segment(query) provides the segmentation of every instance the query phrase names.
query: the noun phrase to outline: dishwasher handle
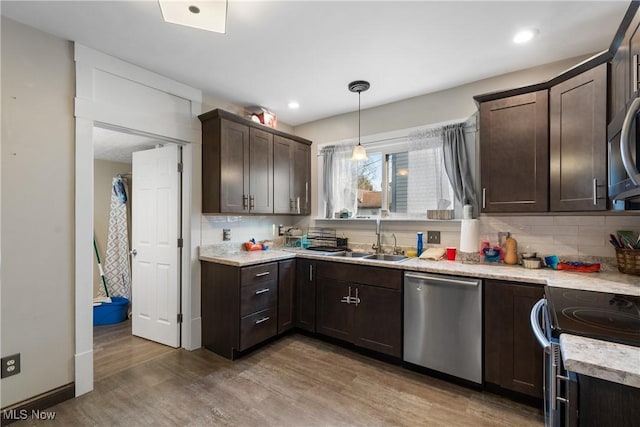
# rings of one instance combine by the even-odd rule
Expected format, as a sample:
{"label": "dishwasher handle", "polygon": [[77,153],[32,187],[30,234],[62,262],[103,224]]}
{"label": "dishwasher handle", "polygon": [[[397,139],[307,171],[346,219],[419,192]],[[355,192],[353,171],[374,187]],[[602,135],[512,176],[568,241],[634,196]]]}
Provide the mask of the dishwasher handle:
{"label": "dishwasher handle", "polygon": [[405,273],[405,278],[409,279],[413,279],[422,281],[426,281],[430,284],[435,285],[457,285],[475,287],[479,286],[480,280],[474,280],[454,279],[443,277],[417,274]]}

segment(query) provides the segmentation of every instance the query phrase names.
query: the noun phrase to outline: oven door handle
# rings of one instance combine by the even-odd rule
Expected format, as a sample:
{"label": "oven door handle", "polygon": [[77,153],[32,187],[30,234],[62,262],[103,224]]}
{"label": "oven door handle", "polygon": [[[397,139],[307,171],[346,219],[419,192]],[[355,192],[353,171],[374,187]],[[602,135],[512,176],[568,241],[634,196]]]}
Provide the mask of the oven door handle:
{"label": "oven door handle", "polygon": [[542,298],[532,307],[530,315],[530,322],[532,330],[536,338],[545,351],[551,348],[551,344],[549,340],[545,334],[541,326],[542,310],[545,310],[547,306],[547,302],[546,299]]}

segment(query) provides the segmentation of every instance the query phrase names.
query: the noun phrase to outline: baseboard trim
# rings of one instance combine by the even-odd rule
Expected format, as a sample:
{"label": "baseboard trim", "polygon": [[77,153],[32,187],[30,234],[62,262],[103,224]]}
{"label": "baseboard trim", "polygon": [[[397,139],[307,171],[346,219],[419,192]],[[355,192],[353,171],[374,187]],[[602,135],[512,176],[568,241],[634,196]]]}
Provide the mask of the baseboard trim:
{"label": "baseboard trim", "polygon": [[70,383],[57,388],[12,405],[2,409],[2,417],[0,422],[0,426],[5,426],[17,421],[24,420],[52,419],[50,417],[55,417],[55,413],[44,410],[57,404],[75,397],[75,383]]}

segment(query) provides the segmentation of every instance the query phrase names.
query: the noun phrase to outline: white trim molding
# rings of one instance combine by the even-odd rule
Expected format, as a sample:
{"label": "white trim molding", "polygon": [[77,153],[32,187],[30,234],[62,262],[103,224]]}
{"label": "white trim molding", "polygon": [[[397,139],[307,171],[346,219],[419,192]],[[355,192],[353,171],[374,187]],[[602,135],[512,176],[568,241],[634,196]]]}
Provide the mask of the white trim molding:
{"label": "white trim molding", "polygon": [[183,322],[181,326],[182,347],[191,350],[201,347],[200,286],[200,267],[197,254],[200,240],[201,188],[201,126],[197,117],[201,112],[202,95],[201,91],[152,72],[76,43],[73,48],[76,65],[76,86],[75,109],[76,124],[75,173],[75,374],[76,397],[93,390],[93,313],[92,308],[93,286],[93,127],[96,122],[185,143],[183,153],[183,210],[182,233],[183,239],[181,289]]}

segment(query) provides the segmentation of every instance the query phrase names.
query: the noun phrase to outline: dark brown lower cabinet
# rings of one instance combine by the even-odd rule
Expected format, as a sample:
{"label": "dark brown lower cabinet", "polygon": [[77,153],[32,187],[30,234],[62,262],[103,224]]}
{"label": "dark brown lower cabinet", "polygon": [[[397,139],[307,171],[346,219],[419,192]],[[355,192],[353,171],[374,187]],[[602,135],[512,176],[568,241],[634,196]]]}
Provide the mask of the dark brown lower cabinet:
{"label": "dark brown lower cabinet", "polygon": [[543,351],[532,333],[529,320],[531,308],[543,296],[544,290],[542,285],[533,285],[504,281],[486,279],[484,283],[484,375],[486,386],[520,394],[542,400],[543,394]]}
{"label": "dark brown lower cabinet", "polygon": [[402,335],[401,325],[402,313],[401,292],[402,274],[400,270],[346,264],[317,262],[317,333],[340,339],[374,351],[400,358]]}
{"label": "dark brown lower cabinet", "polygon": [[633,387],[596,378],[584,375],[578,375],[579,390],[578,417],[578,426],[583,427],[628,427],[637,426],[640,422],[640,388]]}
{"label": "dark brown lower cabinet", "polygon": [[296,274],[295,297],[294,320],[294,325],[298,328],[310,332],[316,332],[316,261],[307,259],[296,259]]}
{"label": "dark brown lower cabinet", "polygon": [[201,304],[202,320],[202,343],[204,347],[232,360],[237,354],[276,335],[278,331],[278,263],[274,262],[244,267],[237,267],[210,262],[202,262],[202,300]]}
{"label": "dark brown lower cabinet", "polygon": [[296,260],[278,261],[278,324],[277,329],[278,335],[293,328],[294,324],[295,291],[296,277]]}

